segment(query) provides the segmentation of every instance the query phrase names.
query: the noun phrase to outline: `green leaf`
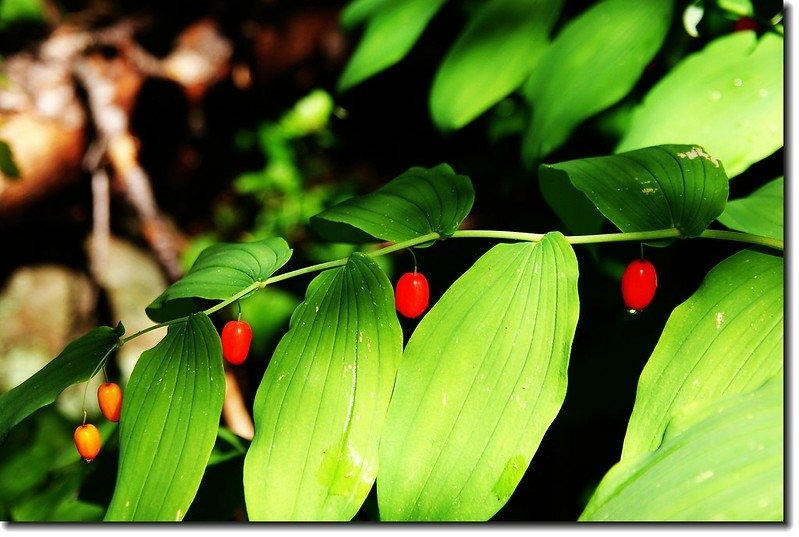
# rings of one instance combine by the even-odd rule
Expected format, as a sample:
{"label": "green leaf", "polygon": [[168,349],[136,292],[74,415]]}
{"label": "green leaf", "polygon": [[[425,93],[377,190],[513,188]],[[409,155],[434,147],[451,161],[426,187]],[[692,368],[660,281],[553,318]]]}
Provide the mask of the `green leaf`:
{"label": "green leaf", "polygon": [[320,236],[331,241],[358,243],[378,239],[399,242],[437,232],[443,237],[451,236],[471,210],[474,200],[474,190],[468,177],[456,174],[448,164],[441,164],[433,168],[413,167],[374,192],[346,200],[311,218],[311,224]]}
{"label": "green leaf", "polygon": [[579,302],[577,291],[578,265],[573,250],[560,233],[553,232],[538,243],[501,244],[492,248],[449,288],[418,325],[408,343],[401,362],[381,444],[377,493],[381,520],[486,520],[497,512],[511,496],[565,398],[570,350],[578,318]]}
{"label": "green leaf", "polygon": [[141,355],[128,382],[119,426],[120,458],[116,487],[105,519],[117,521],[179,521],[184,516],[196,493],[216,439],[225,391],[225,385],[220,338],[208,317],[202,313],[189,316],[187,321],[170,325],[166,336],[154,347]]}
{"label": "green leaf", "polygon": [[[566,141],[572,130],[584,120],[617,102],[631,90],[648,64],[662,45],[670,25],[673,1],[669,0],[656,0],[645,2],[630,0],[603,0],[568,22],[544,54],[525,85],[525,96],[533,109],[532,120],[523,141],[523,157],[527,163],[532,164],[553,151]],[[686,139],[675,138],[667,141],[682,141]]]}
{"label": "green leaf", "polygon": [[20,177],[20,171],[14,159],[10,145],[5,140],[0,140],[0,171],[6,178],[16,179]]}
{"label": "green leaf", "polygon": [[[391,2],[369,3],[374,5],[366,5],[366,11],[371,14],[364,33],[355,51],[351,57],[338,83],[339,91],[345,91],[377,73],[399,62],[410,50],[430,21],[447,0],[392,0]],[[350,11],[349,21],[366,15],[353,16]]]}
{"label": "green leaf", "polygon": [[779,177],[761,187],[746,198],[732,200],[727,203],[724,211],[718,218],[719,222],[732,229],[782,240],[784,233],[784,177]]}
{"label": "green leaf", "polygon": [[683,237],[697,237],[723,210],[728,195],[729,185],[723,166],[716,158],[706,153],[701,147],[688,145],[662,145],[609,156],[573,160],[551,165],[543,165],[538,169],[542,181],[569,181],[589,198],[602,214],[624,232],[677,228]]}
{"label": "green leaf", "polygon": [[387,4],[393,0],[353,0],[345,7],[341,14],[340,20],[343,28],[350,30],[355,26],[361,23],[367,19],[374,16],[377,12]]}
{"label": "green leaf", "polygon": [[255,283],[264,281],[287,262],[293,253],[283,238],[270,238],[265,240],[246,243],[217,243],[203,250],[186,275],[169,287],[145,309],[149,318],[156,322],[164,322],[201,311],[204,307],[196,298],[221,301],[229,298],[251,287]]}
{"label": "green leaf", "polygon": [[764,34],[758,41],[754,32],[737,32],[715,39],[702,50],[687,57],[651,89],[633,115],[629,130],[617,147],[618,152],[664,143],[691,141],[701,145],[723,162],[730,178],[736,176],[783,145],[783,39],[771,33]]}
{"label": "green leaf", "polygon": [[99,368],[113,349],[117,346],[119,339],[124,333],[124,327],[120,324],[115,328],[104,326],[98,327],[68,344],[60,354],[26,381],[0,396],[0,443],[5,438],[11,428],[40,408],[55,401],[62,391],[73,384],[88,380]]}
{"label": "green leaf", "polygon": [[248,513],[250,520],[349,520],[354,516],[370,491],[378,470],[378,445],[402,350],[402,332],[395,312],[391,282],[368,256],[354,252],[346,266],[323,272],[312,281],[304,301],[294,313],[290,328],[277,347],[257,392],[254,405],[255,435],[244,464],[244,486]]}
{"label": "green leaf", "polygon": [[562,0],[490,0],[478,9],[445,57],[434,78],[430,96],[430,109],[434,122],[442,129],[460,129],[520,86],[529,75],[548,44],[550,31],[561,10]]}
{"label": "green leaf", "polygon": [[754,251],[746,250],[733,255],[712,269],[697,292],[684,303],[674,310],[652,355],[641,374],[636,399],[624,443],[622,460],[632,459],[657,449],[672,416],[690,405],[712,402],[726,396],[753,391],[783,371],[783,258]]}
{"label": "green leaf", "polygon": [[771,380],[760,389],[713,402],[676,417],[666,431],[663,442],[657,450],[629,463],[621,463],[613,468],[602,481],[580,517],[583,521],[783,521],[783,380],[781,376]]}
{"label": "green leaf", "polygon": [[26,22],[43,23],[45,20],[45,6],[43,0],[2,0],[0,3],[0,29],[4,29],[16,22],[22,21]]}

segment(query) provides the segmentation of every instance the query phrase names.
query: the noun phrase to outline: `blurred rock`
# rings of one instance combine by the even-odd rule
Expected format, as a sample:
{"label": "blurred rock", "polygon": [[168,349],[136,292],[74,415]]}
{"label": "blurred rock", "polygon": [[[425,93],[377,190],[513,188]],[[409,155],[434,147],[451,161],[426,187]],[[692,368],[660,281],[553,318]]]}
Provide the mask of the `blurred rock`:
{"label": "blurred rock", "polygon": [[[124,324],[127,336],[155,324],[145,315],[145,309],[167,286],[167,282],[157,262],[148,251],[143,250],[119,238],[111,236],[109,240],[106,255],[106,265],[98,276],[100,285],[106,292],[113,319],[110,325],[114,326],[119,320]],[[166,333],[165,327],[147,333],[134,339],[122,346],[116,357],[122,376],[122,386],[126,383],[141,353],[157,344]],[[85,246],[91,252],[91,241]]]}

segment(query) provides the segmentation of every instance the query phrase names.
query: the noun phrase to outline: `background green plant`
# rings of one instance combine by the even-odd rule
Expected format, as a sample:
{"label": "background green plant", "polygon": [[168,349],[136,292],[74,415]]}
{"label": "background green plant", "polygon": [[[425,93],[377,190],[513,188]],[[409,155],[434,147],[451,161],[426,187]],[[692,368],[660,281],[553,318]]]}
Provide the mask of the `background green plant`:
{"label": "background green plant", "polygon": [[[216,231],[199,237],[186,256],[187,275],[164,291],[146,311],[154,322],[170,325],[166,338],[142,356],[130,379],[120,426],[103,426],[104,453],[90,468],[71,463],[70,431],[48,406],[62,389],[89,376],[135,335],[103,326],[72,343],[46,368],[0,398],[1,476],[28,468],[22,481],[1,480],[4,518],[19,520],[174,520],[230,516],[244,506],[250,520],[480,520],[495,519],[646,520],[783,520],[783,314],[782,29],[778,6],[749,2],[645,3],[617,0],[584,3],[496,0],[487,3],[355,0],[341,13],[344,26],[362,34],[335,90],[310,92],[275,120],[238,136],[241,150],[258,148],[267,163],[232,180],[235,195],[255,202],[252,221],[244,223],[232,202],[216,206]],[[397,178],[354,198],[355,183],[315,185],[304,182],[317,164],[298,148],[313,142],[319,152],[335,152],[334,100],[354,114],[366,93],[379,95],[392,85],[410,86],[429,106],[423,113],[455,145],[471,136],[493,151],[431,154],[401,166],[394,149],[377,149]],[[224,388],[221,357],[211,319],[227,319],[235,302],[256,330],[253,354],[271,354],[252,407],[257,433],[251,445],[217,425]],[[407,248],[414,248],[422,269],[435,275],[432,309],[418,322],[398,321],[392,307],[391,260],[411,268]],[[638,254],[641,241],[659,268],[660,288],[651,310],[630,318],[617,295],[621,267]],[[557,447],[546,443],[580,427],[584,439],[615,438],[599,466],[587,470],[579,460],[544,471]],[[552,486],[551,474],[570,487],[571,504],[549,512],[519,507],[518,501],[550,505],[538,496],[565,497]],[[444,44],[422,77],[414,67],[428,46]],[[416,101],[408,96],[376,120],[388,124]],[[319,271],[301,298],[282,287]],[[757,18],[761,31],[731,32],[741,15]],[[683,11],[701,7],[697,28],[684,28]],[[603,425],[602,416],[622,414],[622,429]],[[616,390],[635,396],[626,402],[608,396]],[[98,485],[100,475],[116,476],[116,484]],[[63,442],[42,432],[61,429]],[[499,214],[483,199],[501,202]]]}

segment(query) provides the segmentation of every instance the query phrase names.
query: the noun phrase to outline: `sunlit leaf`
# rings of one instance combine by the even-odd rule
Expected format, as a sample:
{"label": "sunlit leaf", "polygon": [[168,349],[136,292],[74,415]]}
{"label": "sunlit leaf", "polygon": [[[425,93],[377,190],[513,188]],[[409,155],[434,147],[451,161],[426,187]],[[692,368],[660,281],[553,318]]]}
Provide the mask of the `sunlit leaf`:
{"label": "sunlit leaf", "polygon": [[352,0],[343,10],[340,18],[342,26],[347,29],[351,29],[352,27],[361,23],[368,18],[374,16],[375,13],[385,5],[393,0]]}
{"label": "sunlit leaf", "polygon": [[658,449],[635,460],[619,463],[603,479],[581,516],[580,521],[783,521],[784,460],[783,453],[783,378],[779,375],[757,390],[714,401],[682,413],[671,422]]}
{"label": "sunlit leaf", "polygon": [[446,0],[393,0],[389,2],[373,3],[359,2],[358,7],[364,6],[364,11],[356,15],[351,11],[347,19],[350,22],[364,18],[368,12],[369,19],[362,37],[339,80],[338,85],[340,91],[346,90],[379,72],[399,62],[410,50],[430,21],[443,5]]}
{"label": "sunlit leaf", "polygon": [[[639,2],[627,0],[605,0],[596,4],[566,24],[541,58],[525,85],[524,93],[533,110],[532,120],[523,141],[522,152],[526,163],[532,164],[553,151],[566,141],[572,130],[584,120],[617,102],[631,90],[661,46],[670,25],[673,1],[669,0]],[[669,139],[667,142],[684,142],[696,138]]]}
{"label": "sunlit leaf", "polygon": [[348,242],[365,242],[380,239],[398,242],[437,232],[444,237],[451,235],[471,210],[474,199],[474,190],[468,177],[456,174],[446,163],[432,168],[413,167],[374,192],[346,200],[311,218],[311,225],[323,237],[331,241]]}
{"label": "sunlit leaf", "polygon": [[38,409],[54,401],[63,390],[75,383],[86,381],[97,371],[112,350],[117,346],[119,339],[124,333],[124,327],[120,324],[115,328],[104,326],[98,327],[81,337],[73,341],[55,358],[26,381],[0,396],[0,442],[4,439],[10,429]]}
{"label": "sunlit leaf", "polygon": [[[662,145],[609,156],[573,160],[539,167],[540,181],[569,181],[597,207],[602,214],[624,232],[677,228],[683,237],[697,236],[723,211],[730,187],[721,162],[698,146],[686,145]],[[575,228],[585,227],[586,214],[577,219],[573,217],[566,222]],[[563,218],[567,219],[569,213],[564,213]]]}
{"label": "sunlit leaf", "polygon": [[565,397],[569,357],[579,311],[577,288],[578,266],[573,250],[560,233],[550,233],[539,243],[504,244],[495,246],[460,277],[422,319],[407,345],[399,369],[380,449],[380,469],[377,489],[381,520],[488,520],[506,503],[523,475]]}
{"label": "sunlit leaf", "polygon": [[730,200],[726,205],[724,212],[718,217],[719,221],[730,229],[774,238],[782,240],[784,233],[784,178],[780,177],[769,182],[745,198]]}
{"label": "sunlit leaf", "polygon": [[490,0],[478,9],[445,57],[434,78],[430,96],[430,109],[434,122],[442,129],[459,129],[520,86],[530,73],[545,49],[550,31],[561,9],[562,0]]}
{"label": "sunlit leaf", "polygon": [[178,318],[204,309],[201,302],[194,299],[224,300],[244,290],[254,283],[264,281],[287,262],[293,253],[283,238],[270,238],[265,240],[246,243],[219,243],[206,248],[198,257],[187,274],[169,287],[146,308],[147,315],[157,323]]}
{"label": "sunlit leaf", "polygon": [[617,147],[618,152],[659,144],[692,142],[700,145],[723,162],[729,177],[738,175],[754,163],[773,153],[783,145],[783,60],[783,39],[770,32],[758,39],[753,31],[735,33],[715,39],[702,50],[685,58],[651,89],[633,115],[629,130]]}
{"label": "sunlit leaf", "polygon": [[622,460],[632,459],[655,450],[660,444],[667,426],[673,415],[690,405],[706,403],[723,397],[754,390],[781,373],[783,366],[783,330],[784,302],[782,257],[747,250],[742,251],[723,261],[710,272],[697,292],[684,303],[674,310],[652,355],[641,374],[636,399],[624,443]]}
{"label": "sunlit leaf", "polygon": [[165,337],[153,348],[142,354],[132,373],[126,389],[119,428],[120,458],[116,488],[105,518],[114,521],[178,521],[183,518],[196,493],[216,439],[225,391],[225,383],[220,338],[206,314],[194,314],[185,321],[171,325]]}
{"label": "sunlit leaf", "polygon": [[346,266],[323,272],[310,283],[305,299],[292,316],[291,327],[278,345],[256,394],[254,406],[255,436],[245,459],[244,484],[248,515],[251,520],[349,520],[355,515],[372,487],[378,468],[377,450],[402,348],[402,334],[395,310],[391,283],[368,256],[355,252]]}

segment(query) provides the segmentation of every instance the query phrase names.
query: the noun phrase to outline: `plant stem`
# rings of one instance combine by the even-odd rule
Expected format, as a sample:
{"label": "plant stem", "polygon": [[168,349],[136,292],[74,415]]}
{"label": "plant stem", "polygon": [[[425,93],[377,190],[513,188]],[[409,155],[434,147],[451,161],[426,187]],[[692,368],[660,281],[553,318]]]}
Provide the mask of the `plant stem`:
{"label": "plant stem", "polygon": [[[268,285],[299,276],[345,265],[349,258],[347,257],[309,266],[277,275],[261,281],[257,281],[219,303],[203,311],[205,315],[210,315],[235,302],[255,290],[264,288]],[[591,244],[630,241],[648,241],[677,238],[681,236],[680,231],[674,227],[661,230],[584,235],[565,236],[566,241],[572,244]],[[722,230],[705,230],[698,238],[703,238],[735,241],[769,247],[784,252],[784,242],[778,239],[741,232]],[[492,239],[537,242],[543,239],[546,234],[493,230],[457,230],[449,238],[487,238]],[[425,235],[393,244],[365,254],[371,257],[378,257],[440,239],[441,235],[435,231]],[[120,340],[119,345],[157,328],[184,322],[189,318],[186,316],[153,325]]]}
{"label": "plant stem", "polygon": [[777,250],[784,251],[784,241],[768,237],[740,232],[721,230],[711,230],[707,229],[698,237],[703,238],[726,240],[730,240],[764,246]]}
{"label": "plant stem", "polygon": [[[680,231],[674,228],[650,231],[570,236],[565,236],[566,241],[572,244],[602,243],[628,241],[643,241],[674,238],[680,237]],[[487,238],[515,240],[537,242],[543,239],[545,234],[514,232],[491,230],[464,230],[455,232],[451,237],[456,238]]]}

